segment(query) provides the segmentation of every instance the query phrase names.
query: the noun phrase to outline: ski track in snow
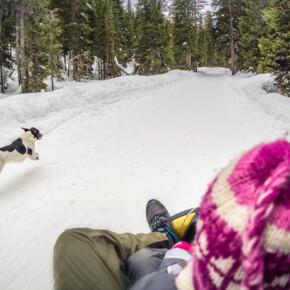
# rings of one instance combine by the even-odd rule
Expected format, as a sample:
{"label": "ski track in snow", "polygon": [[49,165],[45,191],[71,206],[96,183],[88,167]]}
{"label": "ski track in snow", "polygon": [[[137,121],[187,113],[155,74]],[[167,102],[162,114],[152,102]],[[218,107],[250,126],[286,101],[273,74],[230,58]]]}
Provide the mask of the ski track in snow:
{"label": "ski track in snow", "polygon": [[189,72],[175,71],[161,76],[141,77],[123,77],[107,81],[70,85],[55,92],[14,96],[0,100],[1,147],[17,138],[21,133],[20,126],[35,126],[44,131],[44,138],[35,145],[41,157],[37,163],[27,159],[22,163],[6,165],[0,176],[0,248],[1,272],[0,289],[53,289],[52,261],[54,244],[57,238],[66,228],[79,227],[105,228],[120,232],[148,232],[145,216],[145,206],[149,198],[156,198],[164,202],[172,214],[198,204],[210,181],[231,158],[257,144],[283,137],[290,128],[290,100],[277,94],[266,94],[261,85],[272,78],[268,76],[241,75],[233,78],[226,69],[211,69],[201,69],[197,75]]}

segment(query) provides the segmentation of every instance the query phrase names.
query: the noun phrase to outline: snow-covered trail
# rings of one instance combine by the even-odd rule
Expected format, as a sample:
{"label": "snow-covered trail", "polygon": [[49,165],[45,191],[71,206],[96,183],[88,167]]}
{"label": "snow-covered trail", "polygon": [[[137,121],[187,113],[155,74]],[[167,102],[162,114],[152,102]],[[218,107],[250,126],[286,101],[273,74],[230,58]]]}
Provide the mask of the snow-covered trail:
{"label": "snow-covered trail", "polygon": [[196,75],[189,73],[177,81],[159,86],[132,90],[125,98],[108,104],[102,108],[99,103],[87,105],[81,108],[77,115],[54,127],[49,125],[58,117],[37,119],[40,126],[49,129],[37,146],[40,156],[39,163],[27,160],[22,164],[7,164],[0,176],[0,256],[1,266],[0,289],[53,289],[52,261],[54,244],[59,234],[68,227],[80,227],[106,228],[119,232],[139,232],[148,231],[145,219],[145,207],[147,200],[154,197],[164,202],[172,214],[197,205],[208,184],[222,166],[237,154],[262,141],[268,141],[282,136],[290,127],[288,123],[268,113],[258,104],[249,100],[239,86],[231,78],[226,70],[205,70]]}

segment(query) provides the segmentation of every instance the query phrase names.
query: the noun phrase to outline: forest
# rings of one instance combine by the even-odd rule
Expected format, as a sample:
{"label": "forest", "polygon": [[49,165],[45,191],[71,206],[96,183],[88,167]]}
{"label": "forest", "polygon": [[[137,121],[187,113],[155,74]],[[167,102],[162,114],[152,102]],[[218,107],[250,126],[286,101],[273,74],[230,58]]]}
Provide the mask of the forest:
{"label": "forest", "polygon": [[51,85],[53,91],[55,79],[62,80],[65,75],[78,82],[84,79],[98,79],[103,80],[126,74],[125,68],[129,65],[133,67],[135,74],[145,75],[160,74],[176,69],[197,71],[198,67],[215,66],[230,68],[233,75],[238,71],[258,73],[272,73],[275,77],[275,83],[282,93],[289,96],[290,92],[290,28],[290,7],[289,0],[212,0],[210,11],[205,11],[204,6],[206,2],[202,0],[139,0],[135,3],[129,1],[114,0],[1,0],[0,5],[0,93],[5,93],[8,87],[9,79],[16,75],[22,93],[37,92],[47,89],[47,80]]}

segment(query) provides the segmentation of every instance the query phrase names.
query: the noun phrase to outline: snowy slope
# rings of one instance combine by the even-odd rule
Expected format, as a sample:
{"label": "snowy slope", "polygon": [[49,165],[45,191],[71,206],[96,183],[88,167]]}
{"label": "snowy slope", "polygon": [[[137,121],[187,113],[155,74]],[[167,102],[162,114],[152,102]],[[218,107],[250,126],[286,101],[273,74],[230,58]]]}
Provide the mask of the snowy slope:
{"label": "snowy slope", "polygon": [[148,228],[145,219],[145,207],[147,200],[154,197],[165,203],[172,214],[198,204],[208,184],[222,166],[237,154],[258,143],[281,138],[290,130],[290,99],[275,93],[267,94],[263,88],[273,82],[269,75],[256,76],[242,74],[232,77],[228,70],[220,68],[210,69],[204,68],[197,73],[174,71],[164,75],[145,77],[135,76],[123,77],[106,81],[98,81],[83,83],[69,83],[56,92],[20,95],[0,99],[0,147],[6,145],[21,134],[21,126],[39,128],[45,135],[37,145],[37,150],[40,154],[40,160],[36,162],[30,160],[17,164],[7,164],[0,176],[0,254],[1,266],[0,289],[53,289],[52,265],[53,247],[59,234],[68,227],[106,228],[119,232],[147,232]]}

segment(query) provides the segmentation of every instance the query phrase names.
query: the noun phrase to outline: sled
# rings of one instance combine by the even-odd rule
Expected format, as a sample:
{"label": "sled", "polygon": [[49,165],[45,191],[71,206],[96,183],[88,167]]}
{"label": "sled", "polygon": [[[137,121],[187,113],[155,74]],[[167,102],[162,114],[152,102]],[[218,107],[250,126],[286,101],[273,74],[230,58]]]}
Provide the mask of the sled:
{"label": "sled", "polygon": [[178,239],[186,242],[192,242],[195,236],[196,230],[196,222],[198,218],[200,209],[198,206],[197,208],[193,208],[186,210],[183,211],[172,216],[171,217],[171,225],[173,232],[177,235]]}

